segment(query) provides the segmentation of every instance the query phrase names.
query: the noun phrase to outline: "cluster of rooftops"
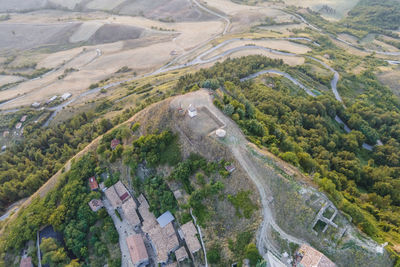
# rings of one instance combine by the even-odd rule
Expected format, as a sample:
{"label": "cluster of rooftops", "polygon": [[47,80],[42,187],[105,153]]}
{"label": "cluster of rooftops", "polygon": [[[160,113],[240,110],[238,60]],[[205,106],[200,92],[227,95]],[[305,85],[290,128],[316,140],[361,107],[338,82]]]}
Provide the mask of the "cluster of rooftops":
{"label": "cluster of rooftops", "polygon": [[[159,264],[169,264],[170,253],[174,253],[178,262],[182,261],[189,258],[193,259],[193,255],[201,249],[201,245],[197,237],[197,229],[191,220],[180,227],[174,221],[174,217],[171,212],[167,211],[158,218],[150,211],[150,207],[148,202],[143,194],[136,198],[132,196],[122,182],[119,181],[109,188],[102,188],[103,192],[113,208],[122,211],[124,219],[132,226],[136,233],[127,237],[126,241],[132,261],[135,266],[146,266],[149,262],[149,257],[148,250],[145,245],[147,240],[151,245],[151,249],[154,250]],[[104,206],[100,199],[94,199],[89,202],[89,205],[93,211],[97,211]],[[94,176],[89,179],[89,185],[92,190],[98,190],[99,187]]]}

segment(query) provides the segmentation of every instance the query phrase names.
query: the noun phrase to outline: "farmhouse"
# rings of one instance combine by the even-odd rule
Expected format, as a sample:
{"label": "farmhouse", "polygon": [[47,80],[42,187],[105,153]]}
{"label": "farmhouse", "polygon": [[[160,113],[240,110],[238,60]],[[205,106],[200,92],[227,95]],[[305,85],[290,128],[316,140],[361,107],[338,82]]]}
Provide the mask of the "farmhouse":
{"label": "farmhouse", "polygon": [[92,211],[96,212],[103,207],[104,207],[103,203],[101,200],[97,199],[94,199],[89,202],[89,205]]}
{"label": "farmhouse", "polygon": [[99,187],[97,182],[94,176],[92,177],[90,177],[89,180],[89,185],[91,190],[93,191],[97,191]]}
{"label": "farmhouse", "polygon": [[197,237],[197,231],[192,221],[190,221],[183,225],[182,225],[181,229],[183,233],[183,237],[187,245],[190,252],[190,253],[194,254],[195,253],[201,249],[201,246],[199,241]]}
{"label": "farmhouse", "polygon": [[134,265],[135,266],[144,266],[148,264],[149,263],[149,259],[148,255],[142,236],[138,234],[133,234],[135,235],[127,236],[126,240],[131,258]]}
{"label": "farmhouse", "polygon": [[313,248],[305,244],[303,244],[299,249],[295,256],[295,266],[298,267],[335,267],[336,265],[324,255],[320,252]]}

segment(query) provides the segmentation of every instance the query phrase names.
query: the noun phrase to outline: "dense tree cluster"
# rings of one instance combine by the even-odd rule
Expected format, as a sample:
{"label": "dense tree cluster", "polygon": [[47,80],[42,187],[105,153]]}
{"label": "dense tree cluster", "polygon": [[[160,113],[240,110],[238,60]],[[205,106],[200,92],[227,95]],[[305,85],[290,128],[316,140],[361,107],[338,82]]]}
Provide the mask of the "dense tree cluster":
{"label": "dense tree cluster", "polygon": [[164,213],[164,212],[169,211],[174,213],[177,209],[177,204],[174,196],[162,177],[158,176],[146,179],[144,183],[144,187],[147,198],[149,202],[151,213],[152,211],[155,215],[157,217]]}
{"label": "dense tree cluster", "polygon": [[356,36],[361,39],[370,33],[378,33],[394,37],[399,37],[396,32],[400,23],[400,6],[398,0],[387,0],[383,1],[377,0],[360,0],[344,18],[337,22],[332,23],[326,20],[317,12],[308,9],[307,14],[303,14],[309,22],[320,27],[333,34],[346,33]]}
{"label": "dense tree cluster", "polygon": [[24,128],[24,138],[19,142],[12,146],[4,153],[0,154],[0,210],[4,209],[8,204],[32,194],[55,173],[62,167],[64,163],[87,145],[93,139],[109,130],[115,124],[120,122],[120,119],[125,120],[132,115],[132,111],[128,110],[121,116],[119,116],[112,122],[106,119],[95,121],[97,115],[90,112],[77,115],[65,122],[53,127],[44,129],[37,125],[29,125]]}
{"label": "dense tree cluster", "polygon": [[[100,198],[100,193],[90,191],[88,184],[88,178],[94,174],[97,161],[94,155],[88,154],[72,165],[71,169],[60,181],[58,185],[43,198],[37,198],[28,207],[21,211],[20,215],[5,230],[7,234],[3,235],[1,241],[1,246],[2,258],[4,262],[5,252],[14,249],[18,250],[22,248],[27,240],[36,240],[36,233],[42,226],[51,225],[64,236],[65,248],[73,254],[79,262],[86,264],[90,267],[89,252],[89,246],[90,244],[96,247],[96,254],[102,255],[104,264],[108,259],[110,265],[116,266],[114,260],[108,252],[107,248],[97,246],[102,242],[96,242],[96,222],[101,221],[102,230],[105,235],[106,242],[113,243],[118,243],[118,234],[111,219],[103,209],[96,213],[91,211],[88,203],[91,199]],[[56,265],[64,266],[65,262],[69,262],[69,257],[64,257],[63,253],[64,249],[55,244],[51,241],[45,241],[46,260]],[[89,234],[92,234],[92,240],[88,239]]]}
{"label": "dense tree cluster", "polygon": [[[366,72],[356,76],[345,76],[340,85],[343,91],[351,91],[355,83],[364,90],[362,95],[355,96],[350,100],[345,99],[349,109],[344,109],[341,103],[327,95],[321,95],[315,98],[308,96],[301,90],[284,86],[281,78],[275,78],[275,87],[271,88],[263,84],[250,81],[240,82],[238,79],[262,69],[276,66],[277,62],[263,57],[248,56],[244,58],[230,59],[206,70],[202,70],[195,74],[183,76],[177,86],[184,91],[193,87],[196,80],[200,84],[207,79],[216,79],[223,87],[223,96],[215,98],[215,105],[237,122],[251,141],[269,148],[270,151],[290,163],[313,175],[315,181],[329,194],[338,207],[353,217],[353,221],[365,232],[378,240],[385,238],[400,241],[400,223],[399,210],[400,183],[397,181],[400,174],[399,162],[400,149],[400,108],[399,101],[391,94],[390,90],[381,85],[371,73]],[[355,130],[347,134],[339,123],[334,121],[336,114]],[[385,145],[373,147],[373,151],[368,152],[362,148],[363,143],[375,144],[379,138]],[[281,68],[288,70],[288,66],[282,66]],[[255,67],[241,67],[246,65]]]}

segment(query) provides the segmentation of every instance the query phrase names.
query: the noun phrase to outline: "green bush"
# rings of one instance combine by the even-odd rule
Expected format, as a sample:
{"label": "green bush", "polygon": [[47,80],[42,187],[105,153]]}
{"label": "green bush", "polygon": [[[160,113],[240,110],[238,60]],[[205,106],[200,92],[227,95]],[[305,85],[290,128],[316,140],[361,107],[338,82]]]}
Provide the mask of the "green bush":
{"label": "green bush", "polygon": [[299,161],[295,153],[293,152],[287,152],[279,154],[279,157],[285,161],[286,161],[294,165],[294,166],[298,166],[299,165]]}
{"label": "green bush", "polygon": [[249,196],[251,193],[251,191],[239,191],[235,196],[229,195],[228,196],[228,200],[232,203],[236,210],[236,214],[239,218],[240,217],[244,216],[245,218],[250,219],[252,214],[257,208],[257,207],[251,200]]}
{"label": "green bush", "polygon": [[216,264],[220,263],[221,259],[221,255],[220,253],[221,249],[220,245],[216,244],[214,244],[211,248],[207,250],[207,258],[208,262],[212,264]]}

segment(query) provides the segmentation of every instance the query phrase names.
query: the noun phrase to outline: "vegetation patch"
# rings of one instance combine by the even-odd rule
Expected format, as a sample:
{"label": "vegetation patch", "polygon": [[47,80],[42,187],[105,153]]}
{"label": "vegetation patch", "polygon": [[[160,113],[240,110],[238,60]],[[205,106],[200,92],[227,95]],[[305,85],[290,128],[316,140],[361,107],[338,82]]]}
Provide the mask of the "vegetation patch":
{"label": "vegetation patch", "polygon": [[257,210],[257,205],[254,204],[249,197],[252,192],[250,191],[240,191],[235,195],[228,195],[228,199],[232,204],[235,207],[237,216],[240,217],[244,216],[245,218],[250,219],[254,211]]}

